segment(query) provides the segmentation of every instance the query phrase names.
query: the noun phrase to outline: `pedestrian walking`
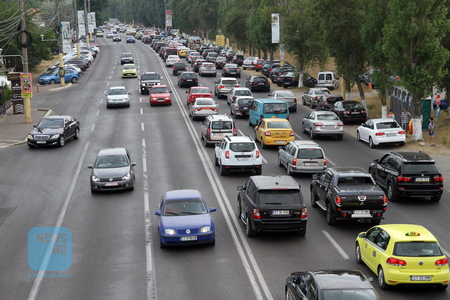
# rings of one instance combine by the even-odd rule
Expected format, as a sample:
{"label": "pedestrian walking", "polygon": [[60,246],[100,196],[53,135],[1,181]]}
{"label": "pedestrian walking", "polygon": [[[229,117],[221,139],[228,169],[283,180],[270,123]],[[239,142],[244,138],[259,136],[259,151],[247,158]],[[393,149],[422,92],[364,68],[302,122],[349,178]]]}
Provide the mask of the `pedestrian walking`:
{"label": "pedestrian walking", "polygon": [[387,116],[388,118],[395,119],[395,115],[393,111],[391,109],[389,113]]}
{"label": "pedestrian walking", "polygon": [[429,121],[430,121],[428,126],[428,130],[430,139],[430,144],[432,145],[434,144],[435,128],[436,127],[434,121],[433,117],[430,117]]}
{"label": "pedestrian walking", "polygon": [[400,117],[401,119],[401,125],[404,130],[405,130],[406,134],[408,133],[408,127],[410,119],[411,118],[412,118],[411,114],[409,113],[406,107],[405,106],[402,112]]}

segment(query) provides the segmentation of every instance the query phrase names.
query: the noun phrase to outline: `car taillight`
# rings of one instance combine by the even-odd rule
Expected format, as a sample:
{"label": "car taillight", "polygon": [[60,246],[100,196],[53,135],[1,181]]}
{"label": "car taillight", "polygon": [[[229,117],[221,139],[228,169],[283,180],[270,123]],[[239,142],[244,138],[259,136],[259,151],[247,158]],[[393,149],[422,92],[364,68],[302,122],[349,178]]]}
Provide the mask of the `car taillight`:
{"label": "car taillight", "polygon": [[185,80],[182,78],[181,77],[180,82],[183,82]]}
{"label": "car taillight", "polygon": [[313,99],[317,101],[318,100],[318,96],[314,96],[316,97]]}
{"label": "car taillight", "polygon": [[266,131],[264,134],[266,135],[264,136],[271,136],[271,135],[270,131]]}
{"label": "car taillight", "polygon": [[323,159],[323,163],[325,167],[327,164],[327,160],[325,159]]}
{"label": "car taillight", "polygon": [[237,130],[235,127],[233,130],[233,135],[236,136],[237,136]]}
{"label": "car taillight", "polygon": [[383,206],[387,206],[387,198],[385,194],[383,197]]}
{"label": "car taillight", "polygon": [[338,207],[342,206],[341,205],[341,197],[340,196],[336,196],[335,198],[335,202]]}
{"label": "car taillight", "polygon": [[439,175],[435,175],[433,176],[433,180],[436,182],[443,182],[444,178],[441,173],[440,175],[439,173]]}
{"label": "car taillight", "polygon": [[347,115],[351,113],[348,111],[343,111],[343,114]]}
{"label": "car taillight", "polygon": [[260,158],[260,153],[257,149],[256,152],[256,158]]}
{"label": "car taillight", "polygon": [[201,111],[201,108],[196,108],[195,111]]}
{"label": "car taillight", "polygon": [[265,82],[263,83],[265,84],[269,84],[269,82],[267,81]]}
{"label": "car taillight", "polygon": [[219,89],[223,89],[225,87],[221,85],[220,84]]}
{"label": "car taillight", "polygon": [[225,158],[228,159],[229,159],[229,151],[226,151],[225,154]]}
{"label": "car taillight", "polygon": [[198,78],[197,79],[196,77],[195,82],[198,82]]}
{"label": "car taillight", "polygon": [[407,182],[411,181],[411,177],[405,177],[404,175],[400,175],[398,176],[397,177],[397,181],[400,182]]}
{"label": "car taillight", "polygon": [[297,164],[297,160],[295,157],[292,161],[292,165],[296,165]]}
{"label": "car taillight", "polygon": [[303,208],[302,207],[301,212],[300,218],[302,219],[306,219],[307,217],[307,208]]}
{"label": "car taillight", "polygon": [[386,262],[387,264],[395,266],[406,266],[406,261],[399,259],[391,257],[389,257]]}
{"label": "car taillight", "polygon": [[173,70],[176,70],[176,67],[174,67]]}
{"label": "car taillight", "polygon": [[211,133],[211,129],[209,127],[207,130],[207,136],[209,137]]}
{"label": "car taillight", "polygon": [[295,98],[294,97],[294,102],[297,103],[297,99]]}
{"label": "car taillight", "polygon": [[374,135],[378,136],[382,136],[386,134],[383,132],[379,132]]}
{"label": "car taillight", "polygon": [[336,125],[340,126],[344,126],[345,125],[341,122],[340,122]]}
{"label": "car taillight", "polygon": [[323,126],[323,123],[317,122],[313,124],[315,125],[313,126],[321,127],[319,126]]}
{"label": "car taillight", "polygon": [[215,108],[211,108],[212,111],[217,111],[219,109]]}
{"label": "car taillight", "polygon": [[367,112],[365,110],[361,110],[361,113],[364,114]]}
{"label": "car taillight", "polygon": [[406,134],[406,131],[399,131],[398,134]]}
{"label": "car taillight", "polygon": [[259,209],[253,209],[252,217],[255,219],[261,219],[261,217]]}
{"label": "car taillight", "polygon": [[295,136],[295,132],[293,131],[291,131],[290,134],[290,136]]}
{"label": "car taillight", "polygon": [[435,263],[436,266],[443,266],[448,265],[448,259],[446,258],[442,258],[444,259],[437,260]]}

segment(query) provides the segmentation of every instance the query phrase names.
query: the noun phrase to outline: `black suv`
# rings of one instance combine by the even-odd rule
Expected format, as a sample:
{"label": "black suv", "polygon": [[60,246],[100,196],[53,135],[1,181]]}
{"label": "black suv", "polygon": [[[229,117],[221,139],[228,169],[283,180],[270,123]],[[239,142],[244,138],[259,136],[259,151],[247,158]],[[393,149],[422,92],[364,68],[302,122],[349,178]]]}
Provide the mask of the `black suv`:
{"label": "black suv", "polygon": [[307,215],[307,208],[303,199],[300,187],[294,179],[290,176],[285,175],[275,176],[251,176],[243,186],[237,186],[239,193],[237,199],[237,216],[245,225],[247,237],[255,236],[260,231],[292,231],[301,236],[306,235]]}
{"label": "black suv", "polygon": [[426,153],[421,151],[417,152],[391,152],[385,155],[380,159],[376,159],[369,167],[369,171],[379,186],[387,191],[388,200],[395,201],[402,197],[423,197],[430,196],[432,201],[436,202],[440,201],[444,189],[443,184],[444,179],[434,160]]}
{"label": "black suv", "polygon": [[157,85],[161,84],[161,79],[160,75],[156,72],[144,72],[139,78],[139,89],[141,94],[148,94],[150,89],[153,85]]}

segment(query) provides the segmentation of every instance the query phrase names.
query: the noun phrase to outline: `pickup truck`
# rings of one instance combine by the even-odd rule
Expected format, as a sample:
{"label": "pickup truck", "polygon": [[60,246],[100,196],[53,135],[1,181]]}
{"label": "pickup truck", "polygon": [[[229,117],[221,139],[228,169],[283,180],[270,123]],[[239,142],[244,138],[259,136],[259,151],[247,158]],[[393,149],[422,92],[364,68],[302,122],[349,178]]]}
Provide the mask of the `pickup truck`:
{"label": "pickup truck", "polygon": [[321,207],[326,213],[326,220],[329,225],[335,225],[338,220],[348,220],[369,221],[374,225],[379,225],[386,210],[387,203],[387,199],[383,191],[375,182],[371,175],[365,172],[362,168],[339,167],[329,168],[320,174],[314,175],[310,186],[311,196],[311,205],[315,208]]}

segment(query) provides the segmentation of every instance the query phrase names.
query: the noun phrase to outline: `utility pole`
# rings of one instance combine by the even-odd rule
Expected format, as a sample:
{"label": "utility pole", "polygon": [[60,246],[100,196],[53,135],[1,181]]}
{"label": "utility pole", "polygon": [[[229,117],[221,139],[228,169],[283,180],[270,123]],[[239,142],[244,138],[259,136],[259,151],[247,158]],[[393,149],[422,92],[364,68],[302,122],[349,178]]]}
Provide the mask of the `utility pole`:
{"label": "utility pole", "polygon": [[61,86],[65,86],[65,76],[64,67],[63,56],[62,51],[63,53],[62,44],[62,36],[61,17],[60,0],[56,1],[55,13],[57,17],[57,21],[56,26],[58,32],[58,36],[57,38],[58,42],[59,54],[59,62],[60,62],[59,66],[59,70],[60,82]]}
{"label": "utility pole", "polygon": [[[21,14],[21,28],[22,32],[21,41],[22,45],[26,45],[27,46],[22,46],[23,68],[24,73],[29,73],[28,60],[27,40],[26,29],[26,25],[25,10],[24,8],[25,4],[25,0],[21,0],[20,4]],[[31,123],[32,121],[31,110],[31,101],[30,97],[24,97],[24,105],[25,123]]]}
{"label": "utility pole", "polygon": [[87,4],[87,0],[84,0],[84,9],[85,15],[84,13],[85,22],[85,26],[86,40],[86,44],[90,45],[89,44],[89,40],[90,42],[89,35],[89,26],[88,24],[89,20],[87,16],[88,11],[89,12]]}
{"label": "utility pole", "polygon": [[74,20],[76,31],[76,35],[75,39],[76,43],[77,56],[79,59],[80,55],[80,51],[79,36],[79,26],[78,15],[77,6],[77,2],[76,0],[72,0],[73,6],[74,16]]}

